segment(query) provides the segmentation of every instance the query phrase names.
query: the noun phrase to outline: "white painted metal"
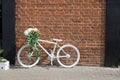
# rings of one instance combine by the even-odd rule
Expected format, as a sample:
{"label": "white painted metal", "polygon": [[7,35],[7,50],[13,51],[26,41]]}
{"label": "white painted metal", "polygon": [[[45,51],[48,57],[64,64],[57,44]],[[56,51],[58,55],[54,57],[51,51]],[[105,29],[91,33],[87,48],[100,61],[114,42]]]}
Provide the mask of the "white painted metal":
{"label": "white painted metal", "polygon": [[[80,53],[78,49],[74,46],[70,44],[63,45],[61,48],[58,43],[59,42],[63,41],[60,39],[53,39],[53,41],[51,41],[39,39],[38,42],[39,47],[47,54],[48,54],[49,58],[51,62],[51,65],[53,65],[53,62],[54,58],[57,58],[58,63],[63,67],[73,67],[74,66],[79,62],[80,58]],[[75,63],[69,66],[63,65],[59,59],[60,58],[66,57],[67,58],[71,56],[62,49],[65,47],[72,47],[74,50],[75,48],[75,50],[77,53],[77,59]],[[25,45],[24,45],[20,48],[18,52],[17,57],[19,64],[23,66],[24,67],[33,67],[34,66],[39,62],[40,58],[37,59],[36,62],[30,65],[27,65],[23,63],[20,59],[20,57],[21,51],[25,48],[30,46],[27,44]],[[40,43],[42,42],[43,43],[53,44],[54,46],[53,50],[52,50],[50,54]],[[63,56],[59,56],[60,54],[59,53],[61,50],[66,54]],[[54,54],[57,47],[59,47],[59,49],[56,56]],[[53,42],[54,41],[56,42]]]}

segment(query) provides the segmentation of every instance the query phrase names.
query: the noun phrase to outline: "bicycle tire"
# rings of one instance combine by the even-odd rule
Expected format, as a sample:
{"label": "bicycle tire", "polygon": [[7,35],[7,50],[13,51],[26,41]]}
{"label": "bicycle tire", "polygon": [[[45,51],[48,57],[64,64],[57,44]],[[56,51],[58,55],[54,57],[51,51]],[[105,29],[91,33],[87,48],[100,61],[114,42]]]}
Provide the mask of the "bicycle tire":
{"label": "bicycle tire", "polygon": [[[78,63],[80,59],[80,53],[78,49],[76,49],[78,48],[73,45],[69,44],[64,44],[66,45],[61,46],[57,53],[57,60],[59,64],[63,67],[64,67],[68,68],[73,67],[78,64]],[[66,56],[67,55],[71,57],[60,57],[62,56]],[[71,60],[69,60],[70,58]],[[67,50],[69,51],[66,51]],[[68,54],[68,52],[69,52],[69,53]],[[65,55],[65,53],[66,53],[66,54]],[[75,53],[75,54],[74,55],[74,53]],[[71,59],[71,58],[72,58],[73,59]],[[76,59],[75,60],[75,58],[76,58]]]}
{"label": "bicycle tire", "polygon": [[[28,57],[28,53],[30,49],[28,48],[30,48],[28,44],[24,45],[19,49],[17,56],[18,62],[22,67],[24,67],[29,68],[34,66],[39,62],[40,58],[39,56],[38,58],[36,51],[35,53],[35,49],[33,55],[29,57],[29,59],[27,59]],[[36,61],[32,62],[34,59]],[[31,62],[30,59],[32,60]],[[28,60],[28,62],[26,61]],[[33,57],[33,58],[32,59],[32,57]],[[28,64],[29,63],[31,64]]]}

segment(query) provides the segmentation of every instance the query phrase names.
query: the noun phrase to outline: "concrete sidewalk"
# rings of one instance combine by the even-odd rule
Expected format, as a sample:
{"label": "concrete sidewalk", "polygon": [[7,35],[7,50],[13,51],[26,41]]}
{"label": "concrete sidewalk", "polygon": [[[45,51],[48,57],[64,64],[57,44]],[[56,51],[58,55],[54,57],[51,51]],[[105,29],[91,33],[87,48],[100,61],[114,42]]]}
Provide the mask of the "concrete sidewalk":
{"label": "concrete sidewalk", "polygon": [[64,68],[53,66],[38,66],[31,68],[27,69],[25,68],[15,67],[16,66],[12,67],[9,70],[5,71],[0,71],[0,80],[120,80],[120,68],[114,68],[98,67],[91,67],[81,66],[77,66],[73,68]]}

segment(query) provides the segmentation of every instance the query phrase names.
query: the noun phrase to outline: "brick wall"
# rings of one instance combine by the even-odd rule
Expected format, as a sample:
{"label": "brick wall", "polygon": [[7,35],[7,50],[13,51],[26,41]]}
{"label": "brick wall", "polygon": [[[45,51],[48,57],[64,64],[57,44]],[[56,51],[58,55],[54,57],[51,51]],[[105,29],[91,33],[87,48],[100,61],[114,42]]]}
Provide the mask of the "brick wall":
{"label": "brick wall", "polygon": [[[16,0],[16,39],[17,51],[25,42],[25,37],[23,33],[25,29],[30,28],[28,27],[33,26],[39,29],[42,34],[41,37],[43,39],[51,40],[53,38],[60,38],[64,40],[62,43],[62,44],[66,43],[70,43],[78,47],[81,53],[81,58],[79,64],[79,65],[90,66],[101,66],[104,64],[104,60],[105,38],[105,18],[106,4],[105,0]],[[46,55],[43,55],[44,57],[43,63],[39,63],[41,64],[45,64],[48,63],[47,58],[46,60]]]}

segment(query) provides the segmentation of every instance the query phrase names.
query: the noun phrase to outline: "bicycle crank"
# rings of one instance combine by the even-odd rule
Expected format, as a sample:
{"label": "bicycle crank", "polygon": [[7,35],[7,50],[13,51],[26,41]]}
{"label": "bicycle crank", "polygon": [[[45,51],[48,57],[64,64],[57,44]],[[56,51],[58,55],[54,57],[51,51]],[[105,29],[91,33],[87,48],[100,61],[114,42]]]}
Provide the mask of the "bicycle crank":
{"label": "bicycle crank", "polygon": [[48,56],[48,58],[51,62],[51,65],[53,65],[53,61],[55,57],[55,55],[54,54],[50,54],[50,56]]}

